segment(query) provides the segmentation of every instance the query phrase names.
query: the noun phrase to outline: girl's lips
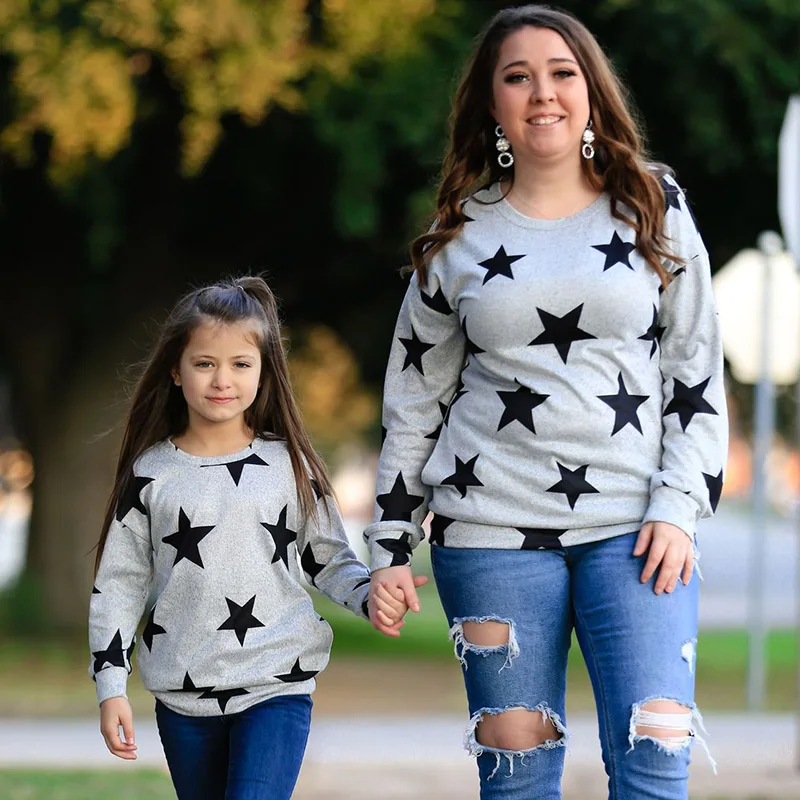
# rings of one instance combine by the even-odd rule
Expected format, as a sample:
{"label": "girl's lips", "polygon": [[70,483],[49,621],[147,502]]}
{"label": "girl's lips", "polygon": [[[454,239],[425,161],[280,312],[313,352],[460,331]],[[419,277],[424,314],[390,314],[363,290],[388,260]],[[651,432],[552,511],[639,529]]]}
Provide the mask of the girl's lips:
{"label": "girl's lips", "polygon": [[213,403],[220,404],[224,404],[232,401],[236,398],[220,398],[210,397],[209,400]]}

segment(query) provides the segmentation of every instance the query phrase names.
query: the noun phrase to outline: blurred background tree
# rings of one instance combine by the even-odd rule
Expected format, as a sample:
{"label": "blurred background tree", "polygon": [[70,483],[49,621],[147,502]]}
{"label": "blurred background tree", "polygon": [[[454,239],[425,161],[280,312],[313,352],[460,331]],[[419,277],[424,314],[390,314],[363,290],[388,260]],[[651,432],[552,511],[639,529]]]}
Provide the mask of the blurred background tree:
{"label": "blurred background tree", "polygon": [[[82,628],[91,576],[90,550],[97,536],[118,443],[114,429],[124,410],[125,367],[143,357],[155,321],[185,287],[232,272],[267,270],[299,346],[294,371],[317,439],[326,442],[376,431],[375,396],[402,292],[396,269],[406,262],[405,246],[430,212],[452,89],[473,37],[494,12],[509,3],[472,0],[6,0],[0,6],[0,264],[0,369],[9,381],[17,430],[34,457],[36,476],[27,581],[37,588],[43,621],[55,628]],[[578,0],[560,3],[593,29],[631,89],[648,129],[653,157],[671,163],[688,192],[714,261],[720,265],[764,228],[776,228],[776,140],[788,94],[800,90],[800,4],[792,0]],[[338,427],[325,427],[327,413],[333,414]]]}

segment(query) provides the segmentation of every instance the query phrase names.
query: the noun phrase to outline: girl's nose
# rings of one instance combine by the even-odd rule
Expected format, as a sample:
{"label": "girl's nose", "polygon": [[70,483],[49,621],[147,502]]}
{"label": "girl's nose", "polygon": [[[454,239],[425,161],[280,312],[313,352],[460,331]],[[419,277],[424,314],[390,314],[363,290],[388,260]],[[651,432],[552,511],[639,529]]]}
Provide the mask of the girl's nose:
{"label": "girl's nose", "polygon": [[214,372],[213,381],[213,385],[217,388],[224,388],[230,385],[230,379],[228,374],[226,370],[219,369]]}

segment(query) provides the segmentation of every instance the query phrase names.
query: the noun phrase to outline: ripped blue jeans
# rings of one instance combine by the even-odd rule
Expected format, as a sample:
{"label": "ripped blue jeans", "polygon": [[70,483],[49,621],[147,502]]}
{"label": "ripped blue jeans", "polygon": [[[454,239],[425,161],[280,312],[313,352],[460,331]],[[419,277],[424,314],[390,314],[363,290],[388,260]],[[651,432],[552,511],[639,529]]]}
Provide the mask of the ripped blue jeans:
{"label": "ripped blue jeans", "polygon": [[[464,745],[478,760],[482,800],[556,800],[561,797],[560,783],[569,733],[565,713],[567,657],[574,627],[590,675],[596,700],[603,757],[609,779],[609,800],[686,800],[690,744],[701,739],[702,721],[694,703],[694,671],[697,630],[698,580],[696,572],[687,586],[679,582],[672,593],[653,594],[654,581],[639,583],[645,557],[633,558],[636,533],[591,543],[546,550],[504,550],[431,547],[434,577],[463,671],[470,714]],[[529,750],[506,750],[482,744],[479,723],[484,717],[519,708],[537,712],[552,723],[553,738]],[[508,624],[508,643],[495,647],[477,647],[464,635],[463,622],[495,621]],[[666,699],[682,705],[686,713],[654,714],[650,703]],[[658,736],[641,735],[638,726],[657,728]]]}

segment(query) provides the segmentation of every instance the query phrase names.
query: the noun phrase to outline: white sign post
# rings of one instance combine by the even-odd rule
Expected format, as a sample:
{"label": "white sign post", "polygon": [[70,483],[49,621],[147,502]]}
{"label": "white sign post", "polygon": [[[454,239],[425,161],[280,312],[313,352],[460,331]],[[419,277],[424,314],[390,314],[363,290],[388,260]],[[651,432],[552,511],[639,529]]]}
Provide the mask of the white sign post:
{"label": "white sign post", "polygon": [[[784,237],[789,251],[794,257],[796,264],[800,269],[800,96],[793,96],[789,101],[779,140],[779,214]],[[795,573],[797,602],[798,652],[800,654],[800,501],[795,510],[797,521],[796,527],[798,540],[796,544],[797,558]],[[800,381],[798,381],[796,391],[796,435],[798,450],[800,450]],[[800,659],[798,659],[797,687],[798,692],[796,729],[800,733]],[[800,771],[800,736],[798,734],[795,757],[795,768]]]}
{"label": "white sign post", "polygon": [[742,251],[716,273],[713,282],[719,312],[723,347],[734,377],[742,383],[755,384],[754,433],[752,476],[752,529],[750,545],[749,616],[749,650],[747,684],[748,705],[750,709],[763,709],[766,685],[764,597],[765,535],[768,516],[767,461],[774,433],[774,385],[790,385],[797,381],[800,370],[800,280],[791,255],[783,251],[783,244],[779,235],[768,230],[759,236],[759,250],[751,249]]}

